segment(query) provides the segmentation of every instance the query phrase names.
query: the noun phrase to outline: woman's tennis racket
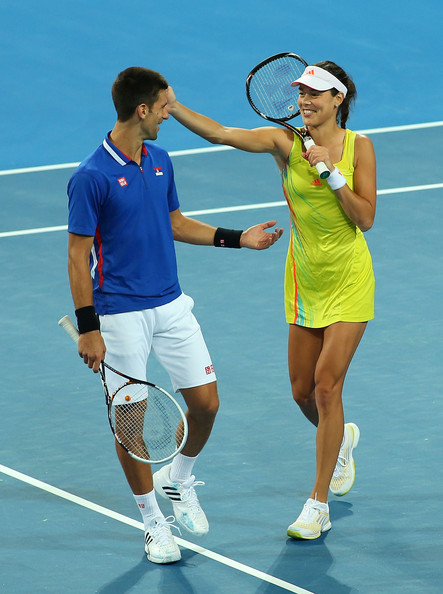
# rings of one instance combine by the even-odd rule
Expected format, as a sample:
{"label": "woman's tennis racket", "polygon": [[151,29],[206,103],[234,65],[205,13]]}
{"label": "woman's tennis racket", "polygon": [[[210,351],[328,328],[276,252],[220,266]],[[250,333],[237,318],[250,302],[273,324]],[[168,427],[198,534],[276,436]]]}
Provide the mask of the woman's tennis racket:
{"label": "woman's tennis racket", "polygon": [[[118,443],[136,460],[151,464],[162,463],[172,458],[181,451],[186,442],[188,434],[188,427],[187,420],[183,411],[175,399],[163,389],[149,382],[136,379],[116,370],[103,361],[99,370],[104,388],[110,426]],[[105,368],[124,378],[125,382],[111,395],[107,386],[105,374]],[[58,323],[69,335],[77,343],[79,336],[78,330],[68,316],[64,316]]]}
{"label": "woman's tennis racket", "polygon": [[[298,55],[288,52],[284,52],[272,56],[256,65],[249,74],[246,81],[246,94],[251,107],[264,119],[283,125],[299,136],[307,149],[316,144],[308,133],[297,129],[286,122],[301,114],[297,105],[298,92],[296,87],[292,87],[291,83],[300,77],[308,64]],[[323,161],[315,166],[322,179],[328,178],[330,172]]]}

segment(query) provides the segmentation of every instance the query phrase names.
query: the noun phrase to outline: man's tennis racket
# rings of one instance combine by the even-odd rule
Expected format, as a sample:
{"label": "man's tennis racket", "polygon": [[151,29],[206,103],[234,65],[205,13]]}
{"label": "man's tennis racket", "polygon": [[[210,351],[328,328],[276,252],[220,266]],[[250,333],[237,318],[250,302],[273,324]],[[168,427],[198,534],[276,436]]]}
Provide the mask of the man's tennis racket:
{"label": "man's tennis racket", "polygon": [[[187,420],[183,411],[175,399],[163,389],[149,382],[136,379],[116,370],[103,361],[100,368],[100,373],[105,393],[109,423],[117,441],[134,459],[151,464],[162,463],[172,458],[181,451],[186,442],[188,434],[188,427]],[[105,374],[105,368],[120,376],[126,381],[111,395],[107,386]],[[58,323],[76,343],[79,339],[79,333],[69,316],[64,316]]]}
{"label": "man's tennis racket", "polygon": [[[307,149],[316,144],[308,133],[298,130],[286,122],[301,114],[297,105],[298,92],[296,87],[292,87],[291,83],[300,77],[308,64],[298,55],[288,52],[284,52],[272,56],[256,65],[249,74],[246,81],[246,94],[251,107],[264,119],[280,124],[291,130],[300,137]],[[321,162],[315,166],[322,179],[328,178],[330,172],[325,163]]]}

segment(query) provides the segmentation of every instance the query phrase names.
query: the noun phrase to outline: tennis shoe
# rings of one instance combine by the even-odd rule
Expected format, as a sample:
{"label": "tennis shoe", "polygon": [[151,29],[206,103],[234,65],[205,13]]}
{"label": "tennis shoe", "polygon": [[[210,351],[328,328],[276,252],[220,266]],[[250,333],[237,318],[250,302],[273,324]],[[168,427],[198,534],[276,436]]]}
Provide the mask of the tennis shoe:
{"label": "tennis shoe", "polygon": [[201,481],[195,481],[195,476],[193,475],[185,481],[172,481],[170,478],[170,469],[171,465],[166,465],[153,475],[154,487],[157,493],[162,497],[171,501],[176,521],[185,529],[196,536],[204,536],[209,530],[209,525],[205,514],[200,505],[195,489],[196,486],[203,486],[205,483]]}
{"label": "tennis shoe", "polygon": [[171,532],[171,526],[179,530],[173,523],[175,519],[172,515],[166,518],[163,517],[154,519],[145,531],[145,550],[148,560],[154,563],[163,564],[171,563],[181,560],[181,555],[180,550]]}
{"label": "tennis shoe", "polygon": [[353,423],[346,423],[344,430],[345,440],[339,452],[336,464],[330,484],[330,489],[333,494],[337,496],[343,496],[351,490],[355,480],[355,463],[353,457],[353,450],[357,447],[360,436],[360,431],[357,425]]}
{"label": "tennis shoe", "polygon": [[301,513],[295,522],[288,527],[287,531],[287,535],[295,539],[313,540],[319,537],[324,532],[330,530],[332,525],[330,521],[328,506],[310,498],[306,502]]}

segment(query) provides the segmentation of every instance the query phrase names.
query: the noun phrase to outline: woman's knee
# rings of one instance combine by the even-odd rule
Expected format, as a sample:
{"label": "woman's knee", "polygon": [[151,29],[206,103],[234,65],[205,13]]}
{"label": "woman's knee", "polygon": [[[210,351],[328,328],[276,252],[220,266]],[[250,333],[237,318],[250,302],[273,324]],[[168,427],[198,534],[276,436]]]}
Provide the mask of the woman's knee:
{"label": "woman's knee", "polygon": [[335,408],[341,401],[341,393],[340,386],[335,382],[327,380],[320,380],[316,383],[315,390],[315,398],[318,410],[326,413],[330,410]]}
{"label": "woman's knee", "polygon": [[295,402],[302,408],[311,405],[314,399],[313,386],[304,386],[301,382],[297,381],[292,381],[291,384],[292,395]]}

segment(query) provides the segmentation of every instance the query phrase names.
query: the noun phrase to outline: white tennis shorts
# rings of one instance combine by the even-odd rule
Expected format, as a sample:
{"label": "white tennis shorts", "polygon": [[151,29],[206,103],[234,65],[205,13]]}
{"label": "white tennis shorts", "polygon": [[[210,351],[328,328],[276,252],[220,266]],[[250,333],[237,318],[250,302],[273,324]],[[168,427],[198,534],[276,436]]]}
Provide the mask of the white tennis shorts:
{"label": "white tennis shorts", "polygon": [[[112,367],[137,379],[146,380],[146,368],[151,351],[170,376],[174,391],[199,386],[216,381],[216,377],[211,359],[199,325],[192,311],[194,302],[192,298],[182,293],[178,298],[167,304],[155,308],[124,313],[100,316],[101,332],[107,349],[105,360]],[[111,394],[122,384],[122,378],[107,370],[106,379]]]}

